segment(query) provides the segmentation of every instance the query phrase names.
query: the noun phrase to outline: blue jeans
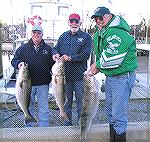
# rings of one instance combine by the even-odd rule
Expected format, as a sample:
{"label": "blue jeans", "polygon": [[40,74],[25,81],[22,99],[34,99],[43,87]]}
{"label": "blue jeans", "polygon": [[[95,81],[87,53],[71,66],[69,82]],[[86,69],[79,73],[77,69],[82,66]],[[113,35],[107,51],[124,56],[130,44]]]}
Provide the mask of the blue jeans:
{"label": "blue jeans", "polygon": [[129,73],[127,74],[115,76],[109,77],[111,76],[107,76],[105,82],[105,91],[106,97],[105,101],[106,107],[106,112],[108,119],[108,123],[112,125],[114,128],[117,134],[121,134],[125,132],[126,132],[128,120],[128,103],[131,93],[133,87],[136,79],[136,77],[135,73]]}
{"label": "blue jeans", "polygon": [[[48,127],[49,125],[49,113],[48,98],[49,85],[42,85],[38,86],[32,86],[31,99],[29,109],[33,117],[35,118],[36,114],[35,116],[35,102],[36,98],[34,97],[37,97],[38,107],[38,126],[41,127]],[[35,123],[31,122],[27,124],[26,123],[26,127],[31,127],[35,126]]]}
{"label": "blue jeans", "polygon": [[66,81],[66,82],[65,86],[66,84],[65,90],[66,100],[67,100],[65,104],[65,111],[69,119],[69,121],[65,121],[64,124],[64,125],[69,126],[67,125],[72,125],[72,120],[71,122],[72,116],[72,111],[73,95],[73,91],[75,92],[75,96],[77,109],[77,116],[79,121],[80,118],[82,106],[83,92],[83,80],[78,80],[80,81]]}

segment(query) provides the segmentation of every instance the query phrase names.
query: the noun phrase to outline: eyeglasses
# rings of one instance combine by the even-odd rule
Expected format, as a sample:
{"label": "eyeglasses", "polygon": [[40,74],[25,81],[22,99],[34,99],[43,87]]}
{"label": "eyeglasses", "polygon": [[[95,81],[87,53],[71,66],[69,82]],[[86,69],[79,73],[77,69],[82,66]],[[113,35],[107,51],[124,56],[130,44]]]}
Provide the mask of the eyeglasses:
{"label": "eyeglasses", "polygon": [[71,24],[74,22],[77,24],[79,24],[79,20],[75,19],[71,19],[69,20]]}
{"label": "eyeglasses", "polygon": [[97,16],[96,18],[95,16],[95,20],[96,22],[99,18],[100,21],[103,21],[103,16]]}
{"label": "eyeglasses", "polygon": [[40,34],[42,33],[39,31],[32,31],[33,34],[37,34],[35,33]]}

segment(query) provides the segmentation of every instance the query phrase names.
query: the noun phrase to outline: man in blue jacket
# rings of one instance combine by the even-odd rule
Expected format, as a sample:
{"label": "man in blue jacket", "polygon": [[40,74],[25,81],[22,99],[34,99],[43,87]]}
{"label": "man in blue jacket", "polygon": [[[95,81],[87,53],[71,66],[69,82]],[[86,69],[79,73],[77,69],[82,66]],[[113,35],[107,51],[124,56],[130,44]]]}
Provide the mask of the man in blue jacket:
{"label": "man in blue jacket", "polygon": [[89,59],[91,51],[92,39],[90,35],[88,33],[81,31],[80,27],[81,25],[80,16],[74,13],[69,16],[68,24],[70,28],[70,30],[63,33],[59,38],[57,44],[53,50],[53,59],[55,60],[60,58],[61,57],[64,59],[65,63],[64,62],[65,68],[65,77],[66,81],[65,88],[65,93],[67,102],[65,104],[65,111],[69,119],[69,121],[65,121],[64,125],[69,126],[67,125],[72,125],[72,120],[71,122],[72,116],[72,108],[73,96],[73,92],[75,92],[76,103],[77,107],[78,121],[80,118],[81,110],[82,106],[83,90],[83,75],[85,70],[86,72],[87,68],[87,60]]}
{"label": "man in blue jacket", "polygon": [[[33,116],[34,116],[35,106],[35,96],[37,97],[38,105],[38,126],[41,127],[45,127],[49,126],[49,115],[48,98],[49,84],[51,81],[51,74],[50,74],[52,66],[53,66],[54,62],[52,58],[52,48],[44,42],[43,38],[42,40],[43,34],[43,30],[41,26],[35,24],[32,28],[31,37],[31,39],[26,43],[21,45],[16,51],[14,57],[11,62],[12,66],[16,69],[19,69],[22,65],[24,62],[28,64],[29,70],[31,77],[32,88],[30,104],[29,109],[32,115]],[[34,122],[31,122],[25,125],[28,127],[31,127],[36,125],[32,123]]]}

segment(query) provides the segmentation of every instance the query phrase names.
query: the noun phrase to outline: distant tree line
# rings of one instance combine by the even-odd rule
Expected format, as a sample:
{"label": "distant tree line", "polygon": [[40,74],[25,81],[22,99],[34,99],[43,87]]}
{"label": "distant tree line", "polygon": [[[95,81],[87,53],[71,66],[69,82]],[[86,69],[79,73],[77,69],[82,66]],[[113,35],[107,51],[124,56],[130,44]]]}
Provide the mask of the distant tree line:
{"label": "distant tree line", "polygon": [[[146,34],[150,35],[150,30],[150,26],[148,27],[147,28],[146,21],[146,20],[147,19],[143,18],[140,23],[141,24],[135,25],[131,25],[130,28],[130,34],[133,35],[133,36],[137,42],[143,42],[141,43],[145,42],[146,38]],[[97,27],[95,26],[92,27],[92,24],[88,30],[87,30],[93,37],[93,35],[97,29]],[[149,30],[147,29],[148,28],[149,28]]]}

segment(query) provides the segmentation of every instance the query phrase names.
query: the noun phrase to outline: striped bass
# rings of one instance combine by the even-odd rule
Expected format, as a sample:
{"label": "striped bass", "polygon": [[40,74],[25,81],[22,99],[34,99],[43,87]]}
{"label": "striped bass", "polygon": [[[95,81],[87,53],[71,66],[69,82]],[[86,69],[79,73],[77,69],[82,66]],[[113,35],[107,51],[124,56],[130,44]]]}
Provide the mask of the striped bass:
{"label": "striped bass", "polygon": [[89,131],[92,124],[92,122],[97,112],[99,106],[99,102],[100,86],[99,82],[97,81],[94,75],[90,75],[85,73],[84,76],[84,92],[83,103],[83,107],[81,113],[80,128],[81,126],[81,140],[85,140],[86,139],[86,135]]}
{"label": "striped bass", "polygon": [[55,98],[57,106],[58,105],[60,112],[60,116],[65,119],[67,119],[68,118],[64,110],[65,97],[64,94],[64,83],[65,85],[64,80],[65,82],[64,77],[64,61],[58,60],[57,60],[53,66],[52,69],[52,89],[53,95]]}
{"label": "striped bass", "polygon": [[31,95],[30,97],[31,93],[31,78],[29,74],[28,67],[29,66],[26,63],[22,64],[22,65],[19,70],[16,82],[16,96],[17,102],[24,114],[25,118],[25,124],[29,123],[30,122],[36,122],[36,121],[32,115],[31,114],[29,110],[30,99]]}

